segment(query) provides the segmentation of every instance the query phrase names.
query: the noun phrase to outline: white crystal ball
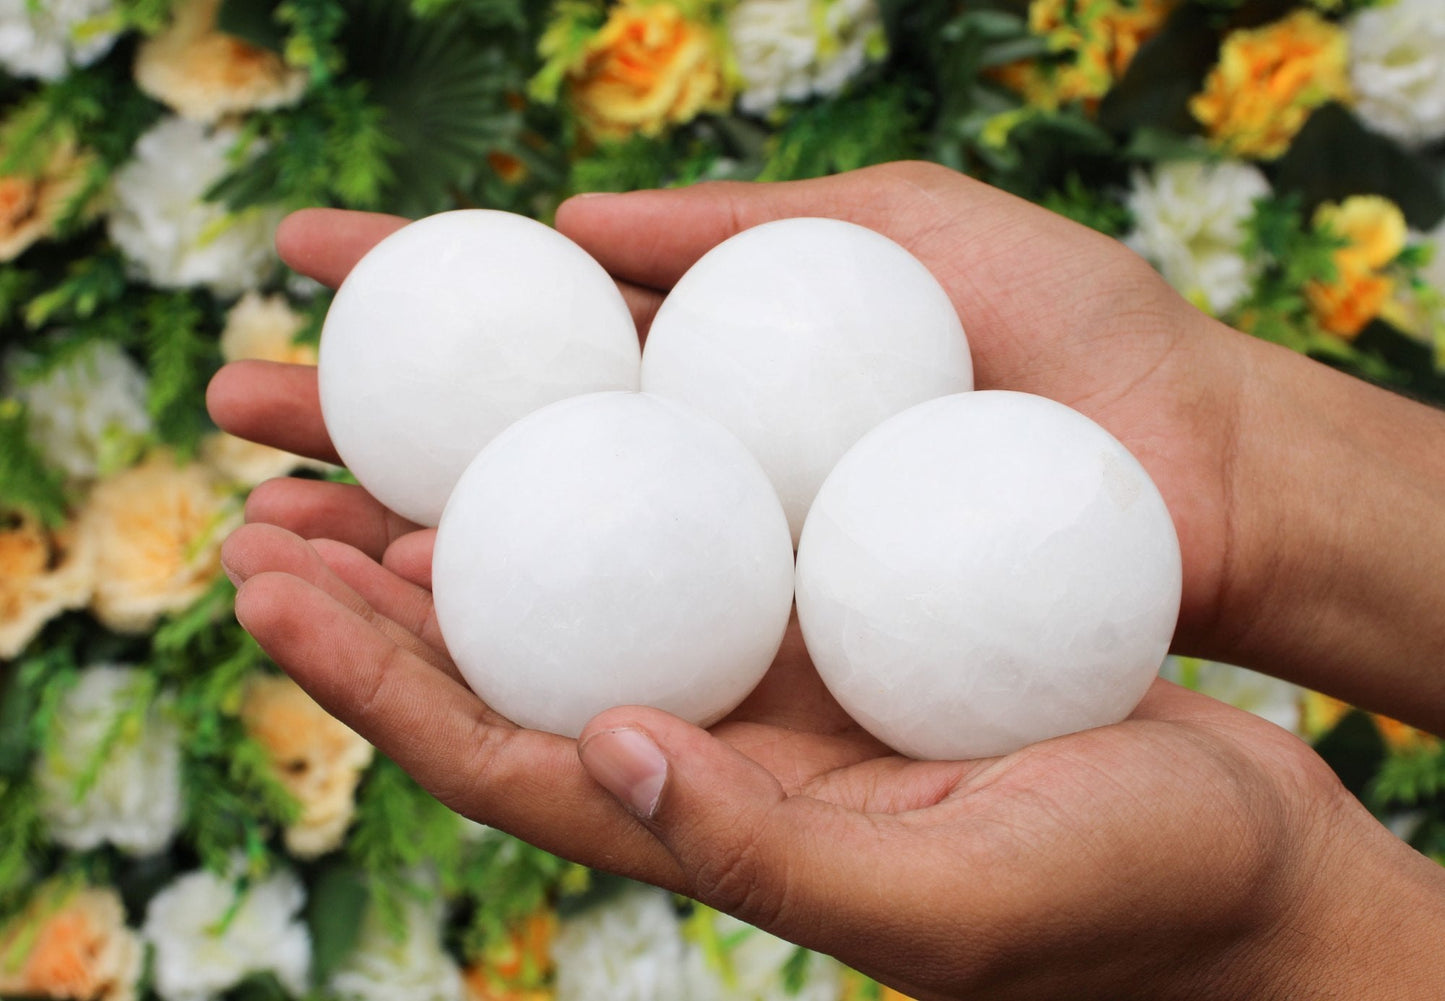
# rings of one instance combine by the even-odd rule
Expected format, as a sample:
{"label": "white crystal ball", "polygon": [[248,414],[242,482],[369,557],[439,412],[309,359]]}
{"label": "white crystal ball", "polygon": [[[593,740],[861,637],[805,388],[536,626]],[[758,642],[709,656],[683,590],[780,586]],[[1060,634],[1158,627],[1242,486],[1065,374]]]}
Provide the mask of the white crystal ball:
{"label": "white crystal ball", "polygon": [[502,429],[536,408],[570,396],[602,390],[637,389],[640,347],[630,312],[611,277],[584,250],[551,228],[523,216],[491,210],[462,210],[426,217],[385,238],[361,260],[340,287],[326,317],[319,352],[320,402],[326,426],[341,458],[363,486],[389,508],[420,524],[436,525],[454,483],[477,452]]}
{"label": "white crystal ball", "polygon": [[719,425],[671,401],[638,393],[601,393],[566,400],[531,414],[501,434],[479,454],[458,482],[437,530],[433,570],[436,615],[448,649],[467,681],[485,702],[518,725],[575,737],[593,715],[614,705],[654,705],[705,727],[724,716],[752,690],[776,656],[792,609],[793,551],[785,516],[765,474],[743,445]]}
{"label": "white crystal ball", "polygon": [[888,417],[924,400],[973,389],[972,363],[963,327],[947,294],[923,264],[889,238],[855,224],[819,217],[773,221],[741,232],[707,252],[678,282],[655,315],[642,356],[642,390],[683,401],[722,422],[750,448],[768,473],[785,507],[795,543],[815,493],[838,459],[862,435]]}
{"label": "white crystal ball", "polygon": [[1152,481],[1134,457],[1101,427],[1063,405],[1027,393],[988,391],[938,398],[895,416],[862,438],[841,460],[816,496],[797,555],[797,609],[805,643],[825,683],[851,717],[892,748],[917,758],[966,759],[1005,754],[1040,740],[1120,721],[1135,707],[1159,671],[1176,625],[1182,585],[1179,545],[1169,512]]}

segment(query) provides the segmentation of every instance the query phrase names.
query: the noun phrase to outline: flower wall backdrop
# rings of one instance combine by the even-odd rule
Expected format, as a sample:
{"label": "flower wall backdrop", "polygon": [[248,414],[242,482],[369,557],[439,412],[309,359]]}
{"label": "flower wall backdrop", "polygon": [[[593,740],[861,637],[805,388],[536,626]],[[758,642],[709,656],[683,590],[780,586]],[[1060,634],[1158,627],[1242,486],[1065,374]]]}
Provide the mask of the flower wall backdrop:
{"label": "flower wall backdrop", "polygon": [[[1432,0],[570,0],[0,0],[0,873],[0,995],[183,1001],[277,998],[556,999],[868,998],[888,993],[860,976],[716,913],[576,867],[449,813],[282,676],[235,623],[217,552],[250,487],[274,475],[340,476],[340,472],[217,433],[204,416],[204,386],[225,359],[310,361],[329,293],[281,267],[270,238],[286,210],[321,204],[419,215],[461,206],[499,207],[545,219],[568,193],[724,179],[797,179],[899,158],[926,158],[966,171],[1128,242],[1197,306],[1244,330],[1423,398],[1445,401],[1445,187],[1445,20]],[[1435,738],[1225,665],[1171,660],[1167,673],[1313,738],[1352,789],[1418,848],[1445,859],[1445,750]]]}

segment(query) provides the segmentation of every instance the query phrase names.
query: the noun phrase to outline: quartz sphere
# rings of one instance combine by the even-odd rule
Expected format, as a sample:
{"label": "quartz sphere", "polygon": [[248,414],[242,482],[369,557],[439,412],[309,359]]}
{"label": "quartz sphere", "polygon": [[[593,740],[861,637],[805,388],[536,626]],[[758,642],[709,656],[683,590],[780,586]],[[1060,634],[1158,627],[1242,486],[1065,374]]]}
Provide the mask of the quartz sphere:
{"label": "quartz sphere", "polygon": [[1158,673],[1176,625],[1182,586],[1180,552],[1171,517],[1155,486],[1136,459],[1101,427],[1063,405],[1030,394],[990,391],[947,396],[909,409],[867,434],[842,458],[817,495],[802,536],[797,559],[797,609],[805,643],[826,685],[853,719],[897,751],[919,758],[964,759],[1006,754],[1036,741],[1122,720],[1134,708]]}
{"label": "quartz sphere", "polygon": [[389,508],[418,523],[435,526],[456,478],[481,448],[504,427],[540,406],[571,396],[607,389],[637,389],[640,347],[631,315],[613,280],[584,250],[551,228],[523,216],[491,210],[462,210],[426,217],[385,238],[360,261],[340,287],[325,319],[319,353],[320,402],[326,427],[341,458],[363,486]]}
{"label": "quartz sphere", "polygon": [[948,296],[924,265],[898,244],[867,228],[833,219],[795,218],[771,222],[743,231],[710,250],[675,284],[653,321],[642,356],[642,390],[685,402],[722,422],[752,450],[772,479],[786,510],[795,543],[815,493],[838,459],[862,434],[894,414],[924,400],[972,389],[972,363],[963,327]]}
{"label": "quartz sphere", "polygon": [[520,725],[575,737],[594,714],[616,705],[645,703],[705,726],[723,717],[755,687],[778,651],[792,609],[793,551],[785,517],[765,474],[744,446],[721,426],[671,401],[639,393],[601,393],[558,402],[519,421],[489,444],[465,471],[444,511],[434,548],[433,583],[437,618],[448,649],[468,683],[492,708]]}

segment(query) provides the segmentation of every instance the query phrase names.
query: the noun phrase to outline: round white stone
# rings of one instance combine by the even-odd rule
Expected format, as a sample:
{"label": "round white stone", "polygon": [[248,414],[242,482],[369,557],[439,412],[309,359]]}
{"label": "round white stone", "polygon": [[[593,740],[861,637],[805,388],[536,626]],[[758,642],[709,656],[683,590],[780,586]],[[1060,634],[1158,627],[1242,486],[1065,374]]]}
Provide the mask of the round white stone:
{"label": "round white stone", "polygon": [[792,609],[793,553],[785,516],[766,476],[745,447],[719,425],[671,401],[637,393],[603,393],[556,403],[517,422],[483,450],[460,479],[441,521],[435,545],[433,581],[437,618],[449,651],[471,687],[493,708],[519,725],[574,737],[594,714],[615,705],[644,704],[667,710],[705,727],[723,716],[754,688],[776,655]]}
{"label": "round white stone", "polygon": [[642,390],[686,402],[723,423],[749,447],[767,471],[785,506],[795,544],[814,494],[839,458],[859,437],[886,418],[924,400],[972,389],[972,365],[965,333],[949,297],[923,264],[898,244],[864,227],[832,219],[798,218],[771,222],[743,231],[709,251],[678,282],[654,318],[642,356]]}
{"label": "round white stone", "polygon": [[326,317],[319,352],[320,402],[326,426],[341,458],[363,486],[389,508],[418,523],[435,526],[457,477],[481,448],[507,425],[541,406],[570,396],[602,390],[637,388],[640,347],[631,315],[614,282],[587,253],[553,229],[523,216],[491,210],[460,210],[424,218],[385,238],[361,260],[340,287]]}
{"label": "round white stone", "polygon": [[806,645],[826,685],[855,720],[894,749],[918,758],[965,759],[1005,754],[1040,740],[1123,720],[1143,696],[1167,653],[1179,609],[1182,578],[1178,540],[1165,504],[1143,468],[1126,449],[1098,425],[1061,404],[1028,394],[992,391],[956,395],[921,404],[883,423],[849,450],[820,490],[804,530],[797,558],[797,609]]}

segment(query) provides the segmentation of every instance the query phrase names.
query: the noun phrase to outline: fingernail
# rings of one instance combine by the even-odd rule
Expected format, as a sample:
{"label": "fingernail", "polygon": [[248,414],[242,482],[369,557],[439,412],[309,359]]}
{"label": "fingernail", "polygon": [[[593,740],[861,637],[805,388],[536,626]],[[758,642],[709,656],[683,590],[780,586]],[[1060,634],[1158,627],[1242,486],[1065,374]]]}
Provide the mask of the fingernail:
{"label": "fingernail", "polygon": [[652,739],[639,730],[625,728],[599,732],[588,738],[578,750],[584,765],[595,779],[640,818],[649,820],[656,811],[667,775],[667,761]]}
{"label": "fingernail", "polygon": [[569,197],[576,200],[602,198],[615,196],[618,192],[600,191],[593,192],[579,192]]}

